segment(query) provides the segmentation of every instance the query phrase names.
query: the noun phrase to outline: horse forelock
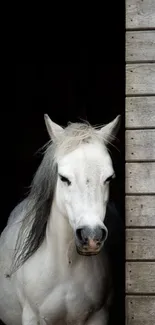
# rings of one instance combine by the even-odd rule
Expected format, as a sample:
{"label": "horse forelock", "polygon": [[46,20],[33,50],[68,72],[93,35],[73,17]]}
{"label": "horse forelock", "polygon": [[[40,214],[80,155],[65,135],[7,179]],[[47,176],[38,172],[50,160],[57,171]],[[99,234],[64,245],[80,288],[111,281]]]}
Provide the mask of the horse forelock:
{"label": "horse forelock", "polygon": [[55,160],[57,160],[59,156],[62,156],[78,148],[81,144],[86,143],[93,143],[97,141],[103,144],[103,139],[102,135],[98,132],[95,131],[99,128],[101,128],[101,126],[92,126],[87,122],[83,123],[69,123],[60,137],[58,137],[56,144],[55,156]]}

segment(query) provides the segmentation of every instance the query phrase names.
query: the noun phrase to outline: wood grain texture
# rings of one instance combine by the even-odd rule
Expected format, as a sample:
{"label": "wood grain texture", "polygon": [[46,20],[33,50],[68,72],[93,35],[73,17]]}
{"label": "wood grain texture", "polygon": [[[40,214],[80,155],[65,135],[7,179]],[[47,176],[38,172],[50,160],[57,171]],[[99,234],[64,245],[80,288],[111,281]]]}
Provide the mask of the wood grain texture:
{"label": "wood grain texture", "polygon": [[155,227],[155,196],[147,196],[143,195],[145,196],[126,196],[125,200],[126,218],[126,225],[127,227],[131,226],[146,227]]}
{"label": "wood grain texture", "polygon": [[[126,94],[133,97],[126,97],[126,109],[125,128],[155,128],[155,63],[151,61],[155,60],[155,30],[144,31],[147,29],[155,28],[155,0],[126,0],[126,29],[144,29],[140,31],[126,31]],[[155,321],[155,296],[147,296],[147,294],[155,294],[155,229],[126,229],[126,259],[131,261],[126,261],[126,292],[133,295],[126,297],[126,325],[153,325]],[[142,196],[126,195],[126,226],[150,227],[155,226],[155,196],[148,196],[144,193],[155,193],[155,163],[147,162],[155,159],[155,130],[126,130],[126,159],[129,163],[126,163],[126,194],[143,194]],[[134,294],[142,294],[146,296],[134,296]],[[147,161],[139,164],[139,160]],[[149,94],[154,96],[148,97]],[[142,259],[142,262],[137,261]]]}
{"label": "wood grain texture", "polygon": [[126,0],[126,28],[130,29],[135,28],[154,28],[155,26],[155,1],[153,0]]}
{"label": "wood grain texture", "polygon": [[126,259],[131,260],[136,260],[134,259],[141,260],[139,259],[146,260],[144,259],[149,260],[147,259],[154,260],[155,258],[155,229],[126,229]]}
{"label": "wood grain texture", "polygon": [[155,160],[155,129],[153,130],[127,130],[125,133],[125,137],[126,155],[126,160],[151,160]]}
{"label": "wood grain texture", "polygon": [[155,296],[127,296],[126,299],[125,303],[126,307],[126,325],[153,325],[155,320]]}
{"label": "wood grain texture", "polygon": [[125,116],[125,127],[128,128],[133,128],[140,127],[144,128],[147,127],[155,127],[155,98],[154,96],[152,97],[130,97],[132,98],[127,97],[126,100],[126,105],[125,111],[126,109]]}
{"label": "wood grain texture", "polygon": [[151,61],[155,60],[155,32],[154,30],[152,31],[137,31],[131,32],[133,31],[126,32],[126,61]]}
{"label": "wood grain texture", "polygon": [[145,194],[146,193],[155,193],[155,163],[151,162],[153,163],[126,163],[126,168],[125,166],[126,174],[126,185],[125,183],[126,190],[126,194],[130,193],[134,194],[135,193],[141,193]]}
{"label": "wood grain texture", "polygon": [[126,292],[130,294],[138,293],[141,294],[155,294],[155,262],[148,261],[150,262],[126,262]]}
{"label": "wood grain texture", "polygon": [[126,64],[126,95],[143,94],[155,94],[155,63],[150,63],[146,64]]}

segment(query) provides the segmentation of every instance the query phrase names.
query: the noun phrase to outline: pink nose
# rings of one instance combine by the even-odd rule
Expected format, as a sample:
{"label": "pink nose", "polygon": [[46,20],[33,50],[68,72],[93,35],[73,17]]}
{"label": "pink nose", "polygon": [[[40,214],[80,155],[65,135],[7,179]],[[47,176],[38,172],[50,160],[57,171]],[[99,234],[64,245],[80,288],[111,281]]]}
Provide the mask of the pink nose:
{"label": "pink nose", "polygon": [[88,244],[89,248],[95,250],[93,249],[97,249],[99,245],[98,241],[92,240],[94,239],[89,238],[88,240]]}

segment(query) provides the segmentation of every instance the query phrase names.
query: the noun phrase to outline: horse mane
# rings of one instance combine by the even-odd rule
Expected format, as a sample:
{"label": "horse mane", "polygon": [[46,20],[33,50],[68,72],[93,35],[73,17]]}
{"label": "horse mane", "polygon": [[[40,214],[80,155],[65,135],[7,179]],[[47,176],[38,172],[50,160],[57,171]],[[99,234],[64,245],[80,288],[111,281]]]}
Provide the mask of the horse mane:
{"label": "horse mane", "polygon": [[[57,160],[59,157],[72,151],[83,143],[92,143],[98,141],[103,143],[103,139],[94,131],[100,126],[93,127],[87,122],[83,123],[69,123],[67,127],[64,130],[64,135],[54,142],[50,141],[47,145],[44,146],[43,157],[42,161],[35,174],[30,187],[30,191],[26,199],[26,203],[24,207],[24,216],[21,221],[21,225],[16,243],[12,264],[11,273],[13,273],[26,262],[26,260],[32,256],[42,243],[45,237],[46,228],[54,196],[57,177]],[[19,215],[20,211],[17,210]]]}
{"label": "horse mane", "polygon": [[[40,246],[44,239],[45,235],[46,227],[54,194],[57,177],[57,165],[54,159],[54,153],[55,151],[54,144],[50,144],[47,148],[41,163],[36,172],[30,186],[30,191],[24,203],[24,215],[21,221],[21,224],[17,239],[13,258],[12,262],[11,273],[14,273],[19,267],[23,265],[26,261]],[[23,211],[18,211],[18,208],[17,213],[23,213]]]}

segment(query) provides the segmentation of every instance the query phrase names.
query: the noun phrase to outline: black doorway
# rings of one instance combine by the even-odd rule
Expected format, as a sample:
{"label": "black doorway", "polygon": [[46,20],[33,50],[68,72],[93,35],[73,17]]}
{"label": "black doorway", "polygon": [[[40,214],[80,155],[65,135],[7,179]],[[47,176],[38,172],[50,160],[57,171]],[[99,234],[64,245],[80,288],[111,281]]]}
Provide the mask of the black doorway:
{"label": "black doorway", "polygon": [[48,113],[52,120],[61,125],[67,125],[68,121],[74,122],[83,119],[87,120],[92,124],[101,124],[108,123],[120,113],[122,117],[120,130],[117,136],[116,145],[117,149],[113,147],[110,148],[116,174],[116,179],[111,189],[111,196],[119,215],[118,220],[112,234],[112,243],[110,248],[111,260],[113,267],[116,271],[114,276],[115,286],[115,296],[114,303],[111,315],[110,325],[118,324],[124,325],[124,281],[124,248],[125,244],[124,237],[124,201],[125,197],[124,184],[124,139],[125,135],[124,126],[124,97],[125,99],[124,71],[125,67],[124,62],[118,63],[99,63],[97,59],[91,60],[87,48],[79,50],[79,54],[75,63],[63,64],[16,64],[16,108],[3,113],[4,117],[7,117],[7,137],[5,140],[5,153],[2,157],[3,168],[5,176],[3,182],[3,197],[2,206],[4,211],[1,220],[1,232],[5,226],[9,214],[16,204],[22,199],[26,192],[34,174],[41,161],[42,157],[36,153],[48,140],[48,135],[44,123],[43,113]]}

